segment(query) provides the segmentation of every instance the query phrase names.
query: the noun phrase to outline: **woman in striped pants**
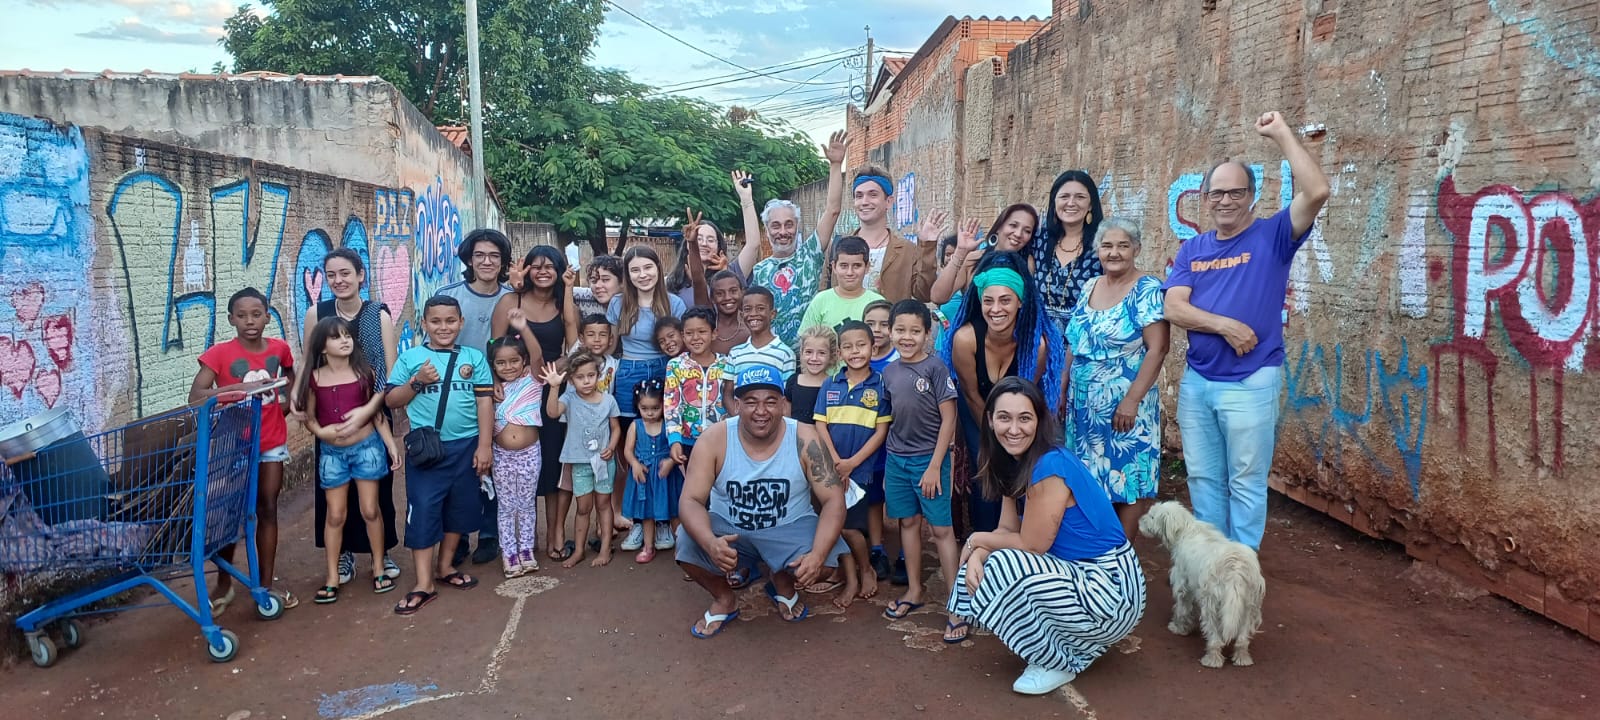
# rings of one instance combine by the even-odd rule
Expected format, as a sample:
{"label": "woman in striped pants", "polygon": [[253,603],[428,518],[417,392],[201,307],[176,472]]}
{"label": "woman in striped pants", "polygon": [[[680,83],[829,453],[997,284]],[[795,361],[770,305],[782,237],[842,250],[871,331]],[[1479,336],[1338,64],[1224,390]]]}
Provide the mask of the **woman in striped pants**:
{"label": "woman in striped pants", "polygon": [[947,611],[990,631],[1029,664],[1012,688],[1022,694],[1044,695],[1070,682],[1113,644],[1129,634],[1142,616],[1146,600],[1143,572],[1106,493],[1076,456],[1058,444],[1054,418],[1037,386],[1026,380],[1012,376],[997,383],[987,400],[981,438],[979,479],[989,496],[1003,498],[999,529],[972,535],[963,549],[961,565]]}

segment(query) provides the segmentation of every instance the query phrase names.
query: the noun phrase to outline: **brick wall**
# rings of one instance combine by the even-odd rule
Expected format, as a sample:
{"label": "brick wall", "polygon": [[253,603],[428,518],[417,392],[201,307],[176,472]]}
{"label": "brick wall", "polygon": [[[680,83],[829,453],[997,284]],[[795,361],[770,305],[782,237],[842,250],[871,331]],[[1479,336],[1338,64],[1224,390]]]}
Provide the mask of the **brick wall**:
{"label": "brick wall", "polygon": [[[923,128],[913,116],[890,148],[896,172],[929,173],[958,161],[952,210],[986,219],[1010,201],[1045,203],[1050,182],[1062,169],[1084,168],[1100,180],[1107,212],[1137,218],[1146,230],[1141,266],[1163,276],[1180,242],[1211,226],[1198,200],[1199,173],[1224,156],[1260,165],[1259,212],[1274,213],[1292,193],[1292,180],[1274,147],[1249,129],[1259,112],[1284,110],[1333,182],[1335,193],[1294,265],[1285,309],[1287,348],[1274,487],[1367,533],[1405,543],[1408,551],[1590,636],[1600,638],[1600,546],[1600,487],[1591,476],[1600,454],[1593,431],[1600,371],[1594,258],[1600,253],[1600,175],[1591,159],[1600,153],[1600,6],[1592,4],[1418,0],[1223,1],[1208,11],[1201,0],[1058,2],[1051,25],[1007,54],[1004,76],[981,64],[966,69],[954,148],[919,156],[897,149],[909,134],[945,134],[944,120]],[[1181,332],[1160,385],[1170,416],[1184,345]],[[954,83],[924,89],[916,104],[938,92],[955,101]]]}

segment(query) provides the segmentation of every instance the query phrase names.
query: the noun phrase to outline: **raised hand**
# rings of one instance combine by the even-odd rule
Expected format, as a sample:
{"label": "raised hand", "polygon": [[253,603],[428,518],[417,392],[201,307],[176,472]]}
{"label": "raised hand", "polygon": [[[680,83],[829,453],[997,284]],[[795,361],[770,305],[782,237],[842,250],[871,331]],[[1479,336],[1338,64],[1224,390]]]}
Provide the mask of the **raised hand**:
{"label": "raised hand", "polygon": [[509,270],[509,283],[514,291],[521,291],[526,279],[527,272],[527,268],[526,264],[522,258],[517,258],[512,261]]}
{"label": "raised hand", "polygon": [[578,268],[574,265],[569,265],[562,278],[564,283],[567,288],[573,288],[579,286],[580,276]]}
{"label": "raised hand", "polygon": [[527,319],[523,310],[519,307],[511,307],[507,313],[507,320],[509,325],[520,333],[528,333]]}
{"label": "raised hand", "polygon": [[542,369],[541,378],[552,392],[563,383],[566,375],[553,363],[546,363]]}
{"label": "raised hand", "polygon": [[749,201],[753,202],[753,177],[750,173],[740,170],[735,170],[730,173],[730,177],[737,195],[743,201]]}
{"label": "raised hand", "polygon": [[1276,111],[1270,111],[1263,114],[1256,120],[1255,129],[1259,135],[1273,139],[1281,139],[1286,136],[1292,136],[1292,132],[1282,114]]}
{"label": "raised hand", "polygon": [[938,244],[949,220],[949,213],[942,210],[934,210],[925,217],[917,234],[917,242],[922,243]]}
{"label": "raised hand", "polygon": [[843,130],[832,133],[827,144],[822,146],[824,155],[831,165],[842,165],[846,159],[847,139],[847,133]]}
{"label": "raised hand", "polygon": [[980,226],[979,220],[975,218],[968,218],[958,228],[956,250],[963,253],[970,253],[979,249],[980,245],[978,234]]}

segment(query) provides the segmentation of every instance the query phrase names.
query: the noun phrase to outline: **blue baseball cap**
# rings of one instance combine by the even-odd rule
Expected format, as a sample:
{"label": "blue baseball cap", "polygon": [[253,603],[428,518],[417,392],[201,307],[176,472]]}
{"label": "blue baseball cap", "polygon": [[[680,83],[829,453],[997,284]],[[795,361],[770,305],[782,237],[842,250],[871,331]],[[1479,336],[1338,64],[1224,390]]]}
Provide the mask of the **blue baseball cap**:
{"label": "blue baseball cap", "polygon": [[782,394],[784,386],[782,373],[776,368],[769,365],[752,363],[743,366],[737,374],[735,384],[734,397],[738,398],[751,391],[762,389],[769,389]]}

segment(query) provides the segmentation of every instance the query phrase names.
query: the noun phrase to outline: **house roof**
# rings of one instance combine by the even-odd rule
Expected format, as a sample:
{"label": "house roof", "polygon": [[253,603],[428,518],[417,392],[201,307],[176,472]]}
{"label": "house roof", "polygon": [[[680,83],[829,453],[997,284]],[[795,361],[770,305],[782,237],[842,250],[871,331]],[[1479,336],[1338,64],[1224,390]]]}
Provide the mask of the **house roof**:
{"label": "house roof", "polygon": [[139,79],[174,80],[205,80],[303,82],[360,84],[384,81],[379,76],[311,75],[298,74],[294,75],[263,71],[254,71],[234,74],[186,73],[161,73],[146,69],[139,72],[104,70],[97,72],[66,69],[55,71],[43,71],[25,68],[17,70],[0,70],[0,76],[41,77],[64,79]]}
{"label": "house roof", "polygon": [[470,157],[472,153],[470,128],[466,126],[437,126],[436,128],[444,138]]}

